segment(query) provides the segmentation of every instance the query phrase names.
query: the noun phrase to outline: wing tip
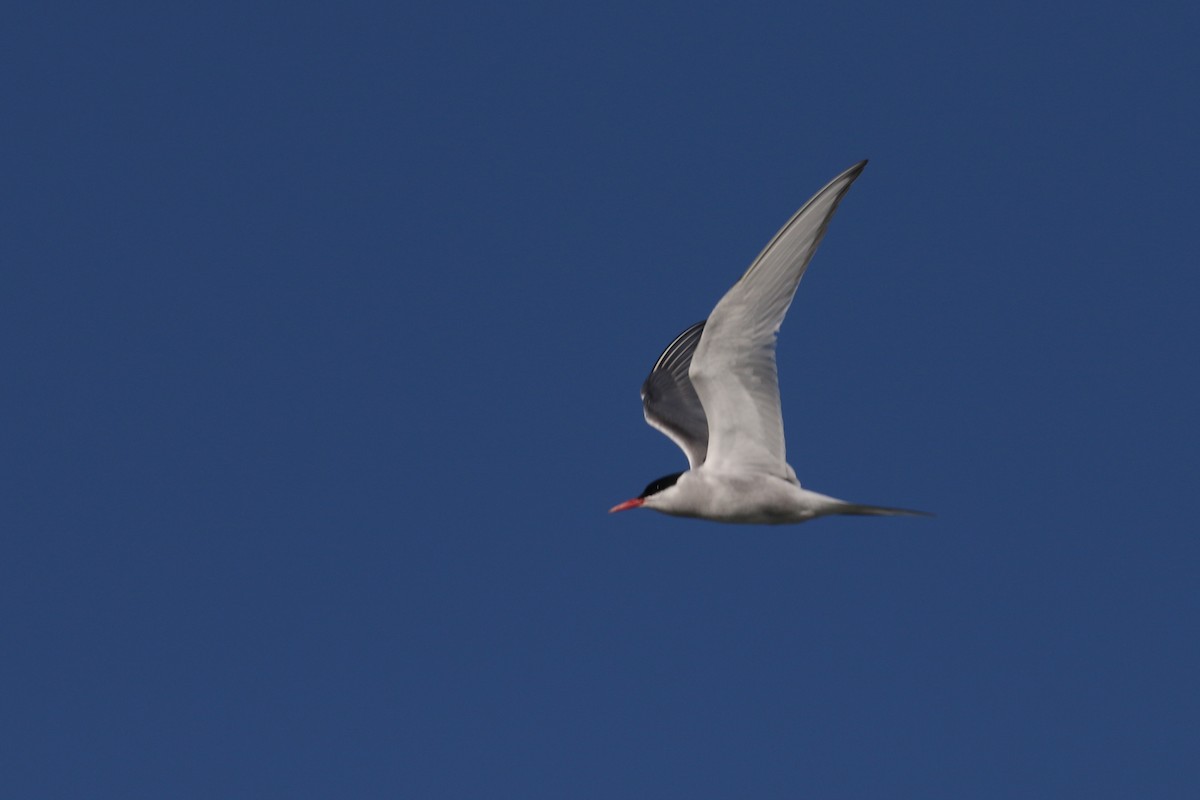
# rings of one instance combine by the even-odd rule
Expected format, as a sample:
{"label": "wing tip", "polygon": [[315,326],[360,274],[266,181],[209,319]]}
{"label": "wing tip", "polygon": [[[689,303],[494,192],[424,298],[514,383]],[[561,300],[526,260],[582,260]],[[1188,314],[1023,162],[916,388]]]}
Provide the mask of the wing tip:
{"label": "wing tip", "polygon": [[852,180],[858,177],[869,163],[869,159],[862,159],[845,170],[842,174],[835,178],[833,182],[848,178]]}

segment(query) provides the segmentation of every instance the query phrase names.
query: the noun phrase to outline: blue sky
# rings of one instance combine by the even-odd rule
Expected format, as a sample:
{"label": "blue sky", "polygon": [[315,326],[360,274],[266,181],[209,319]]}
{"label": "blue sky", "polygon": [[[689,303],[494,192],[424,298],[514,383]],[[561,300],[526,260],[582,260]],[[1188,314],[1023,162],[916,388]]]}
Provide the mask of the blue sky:
{"label": "blue sky", "polygon": [[[1,763],[7,790],[19,797],[822,797],[1187,797],[1198,792],[1197,431],[1197,11],[1184,4],[750,4],[343,4],[52,7],[10,12],[4,31],[2,293],[4,394]],[[781,223],[826,181],[862,157],[872,161],[844,201],[781,332],[779,359],[790,460],[807,487],[858,502],[931,509],[936,519],[829,519],[798,527],[753,528],[604,510],[685,463],[671,442],[643,424],[637,388],[664,345],[710,310]]]}

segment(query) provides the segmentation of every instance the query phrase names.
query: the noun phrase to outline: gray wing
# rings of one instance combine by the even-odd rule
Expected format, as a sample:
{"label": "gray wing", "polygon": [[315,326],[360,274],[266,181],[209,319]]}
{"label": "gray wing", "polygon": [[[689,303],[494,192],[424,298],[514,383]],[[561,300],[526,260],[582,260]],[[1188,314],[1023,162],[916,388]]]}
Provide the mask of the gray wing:
{"label": "gray wing", "polygon": [[690,368],[690,378],[709,420],[708,467],[717,470],[755,471],[795,478],[787,463],[775,358],[776,336],[798,285],[842,197],[867,164],[864,160],[837,176],[802,207],[774,237],[741,278],[719,302],[710,316]]}
{"label": "gray wing", "polygon": [[684,451],[688,458],[690,467],[694,469],[705,461],[708,443],[708,425],[704,409],[689,377],[693,354],[706,324],[703,320],[690,327],[682,333],[665,349],[642,386],[641,393],[646,421],[653,427],[664,433]]}

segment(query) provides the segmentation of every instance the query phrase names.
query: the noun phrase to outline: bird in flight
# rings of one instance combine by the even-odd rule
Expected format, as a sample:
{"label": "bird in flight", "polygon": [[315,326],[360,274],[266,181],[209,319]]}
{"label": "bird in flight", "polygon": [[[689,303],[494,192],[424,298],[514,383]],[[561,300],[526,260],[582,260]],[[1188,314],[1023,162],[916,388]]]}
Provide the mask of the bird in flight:
{"label": "bird in flight", "polygon": [[787,461],[775,355],[777,334],[800,281],[841,199],[866,166],[865,159],[835,177],[786,223],[704,321],[694,324],[675,338],[658,359],[641,389],[645,419],[677,444],[688,457],[690,469],[652,481],[639,496],[614,506],[609,513],[642,507],[668,514],[726,522],[769,524],[797,523],[832,514],[887,516],[928,514],[924,512],[851,503],[804,489]]}

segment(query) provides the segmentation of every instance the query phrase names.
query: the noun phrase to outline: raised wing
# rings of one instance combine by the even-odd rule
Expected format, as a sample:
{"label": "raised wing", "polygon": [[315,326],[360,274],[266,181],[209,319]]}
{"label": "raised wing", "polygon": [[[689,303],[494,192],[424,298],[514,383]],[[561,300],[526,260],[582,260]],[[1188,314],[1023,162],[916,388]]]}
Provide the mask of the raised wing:
{"label": "raised wing", "polygon": [[776,336],[801,279],[839,203],[867,163],[863,160],[838,176],[807,202],[782,228],[713,310],[692,359],[689,376],[708,419],[708,443],[706,467],[715,471],[755,471],[796,479],[787,462],[775,358]]}
{"label": "raised wing", "polygon": [[644,383],[641,392],[646,420],[650,425],[664,433],[686,453],[691,468],[698,467],[705,459],[708,441],[708,425],[703,406],[689,378],[689,370],[694,352],[706,324],[702,321],[685,330],[663,352]]}

